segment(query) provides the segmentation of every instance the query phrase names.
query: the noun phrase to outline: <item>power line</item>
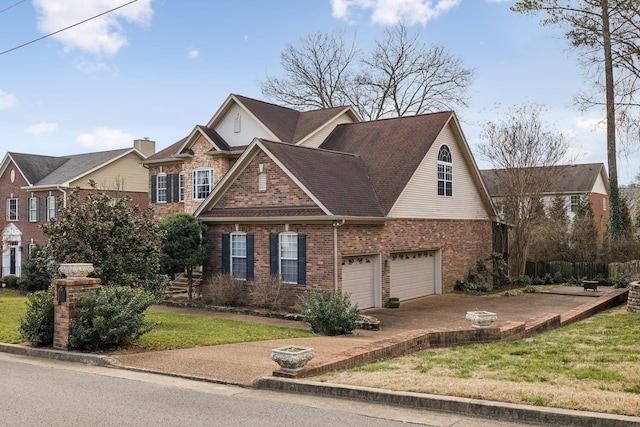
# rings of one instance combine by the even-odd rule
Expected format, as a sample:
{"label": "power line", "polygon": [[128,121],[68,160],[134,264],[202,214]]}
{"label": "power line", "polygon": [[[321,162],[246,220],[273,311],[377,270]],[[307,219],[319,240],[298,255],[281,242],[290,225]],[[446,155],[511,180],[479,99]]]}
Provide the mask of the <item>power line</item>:
{"label": "power line", "polygon": [[25,2],[27,0],[21,0],[16,3],[1,10],[0,9],[0,13],[3,13],[19,5],[20,4]]}
{"label": "power line", "polygon": [[0,52],[0,56],[5,54],[21,48],[39,41],[57,34],[82,24],[110,13],[138,1],[139,0],[133,0],[122,5],[79,22],[59,30],[54,32],[30,41],[23,44],[7,50]]}

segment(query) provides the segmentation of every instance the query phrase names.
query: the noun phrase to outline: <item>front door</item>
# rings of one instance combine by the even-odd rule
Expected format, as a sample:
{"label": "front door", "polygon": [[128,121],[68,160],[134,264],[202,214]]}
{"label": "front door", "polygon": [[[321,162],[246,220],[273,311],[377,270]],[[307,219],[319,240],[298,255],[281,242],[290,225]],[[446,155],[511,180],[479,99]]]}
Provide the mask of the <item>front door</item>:
{"label": "front door", "polygon": [[16,248],[11,246],[10,251],[10,263],[9,274],[12,275],[16,275]]}

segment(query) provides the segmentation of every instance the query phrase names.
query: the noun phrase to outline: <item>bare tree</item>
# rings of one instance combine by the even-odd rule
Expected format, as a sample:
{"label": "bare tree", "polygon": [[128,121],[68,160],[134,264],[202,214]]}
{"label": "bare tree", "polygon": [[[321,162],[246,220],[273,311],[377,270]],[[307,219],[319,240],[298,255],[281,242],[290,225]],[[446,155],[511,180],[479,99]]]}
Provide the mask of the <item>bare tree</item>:
{"label": "bare tree", "polygon": [[636,144],[640,135],[640,116],[638,112],[639,103],[637,99],[640,80],[640,3],[636,0],[519,0],[511,9],[517,12],[528,14],[543,12],[549,16],[542,21],[542,25],[559,25],[567,29],[565,34],[573,47],[581,50],[581,62],[595,77],[594,87],[596,91],[595,96],[591,94],[582,94],[575,99],[580,107],[604,106],[606,113],[607,135],[607,151],[610,187],[610,207],[609,235],[614,238],[621,237],[621,210],[618,186],[616,132]]}
{"label": "bare tree", "polygon": [[349,99],[346,95],[355,78],[351,73],[357,54],[355,47],[355,35],[351,43],[346,41],[343,32],[326,33],[316,32],[301,39],[298,46],[288,44],[280,56],[285,78],[269,77],[260,84],[263,95],[274,102],[296,109],[307,110],[349,105]]}
{"label": "bare tree", "polygon": [[385,117],[413,115],[428,112],[467,106],[467,97],[474,71],[464,67],[461,59],[447,52],[444,46],[436,44],[429,46],[420,43],[418,32],[411,34],[403,23],[385,31],[384,39],[376,41],[372,52],[362,54],[355,47],[355,35],[350,43],[346,41],[343,31],[330,34],[318,32],[302,39],[298,46],[288,45],[281,55],[281,63],[285,73],[285,78],[269,77],[260,84],[264,96],[283,105],[299,109],[310,109],[349,105],[365,120],[373,120]]}
{"label": "bare tree", "polygon": [[502,120],[487,123],[484,127],[482,135],[482,142],[479,148],[480,156],[491,164],[498,174],[507,220],[512,226],[509,261],[512,275],[519,276],[524,273],[531,230],[536,218],[544,214],[542,198],[555,177],[558,168],[550,167],[557,164],[567,152],[568,145],[561,133],[548,130],[541,116],[544,108],[537,105],[526,105],[512,110]]}

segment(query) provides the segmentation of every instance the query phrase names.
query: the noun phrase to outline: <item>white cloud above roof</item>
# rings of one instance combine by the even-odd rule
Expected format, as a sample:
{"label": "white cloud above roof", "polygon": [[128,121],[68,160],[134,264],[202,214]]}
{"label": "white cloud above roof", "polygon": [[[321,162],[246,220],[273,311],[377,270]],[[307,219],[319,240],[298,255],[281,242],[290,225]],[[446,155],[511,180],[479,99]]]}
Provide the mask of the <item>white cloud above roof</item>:
{"label": "white cloud above roof", "polygon": [[[153,13],[151,6],[151,0],[140,0],[95,19],[90,20],[68,30],[60,32],[52,37],[62,43],[67,52],[75,49],[101,56],[112,56],[128,43],[126,34],[121,24],[127,22],[146,26],[151,20]],[[34,0],[34,6],[38,15],[38,30],[45,34],[50,34],[125,4],[122,0]]]}
{"label": "white cloud above roof", "polygon": [[97,128],[90,132],[81,134],[76,140],[82,147],[97,151],[100,150],[108,150],[122,148],[133,144],[134,136],[119,129]]}
{"label": "white cloud above roof", "polygon": [[8,93],[2,90],[0,90],[0,110],[13,108],[17,102],[17,98],[15,94]]}
{"label": "white cloud above roof", "polygon": [[26,132],[32,134],[39,134],[51,132],[55,131],[58,127],[58,124],[54,122],[42,122],[29,126],[26,130]]}
{"label": "white cloud above roof", "polygon": [[396,24],[403,21],[410,25],[419,23],[424,24],[429,21],[437,18],[441,15],[458,6],[462,0],[440,0],[436,1],[428,0],[331,0],[332,12],[333,16],[340,19],[349,20],[350,14],[354,9],[358,9],[371,10],[372,14],[371,19],[373,23],[388,24]]}

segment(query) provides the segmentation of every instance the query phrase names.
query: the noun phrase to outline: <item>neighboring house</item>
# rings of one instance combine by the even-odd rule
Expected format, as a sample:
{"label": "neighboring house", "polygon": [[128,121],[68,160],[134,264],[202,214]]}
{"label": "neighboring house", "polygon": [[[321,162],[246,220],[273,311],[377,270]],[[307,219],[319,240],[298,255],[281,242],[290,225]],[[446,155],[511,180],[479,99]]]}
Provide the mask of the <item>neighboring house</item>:
{"label": "neighboring house", "polygon": [[[598,243],[602,243],[609,217],[608,184],[607,172],[603,163],[590,163],[588,164],[563,165],[551,166],[554,179],[547,190],[543,192],[545,205],[550,205],[553,198],[559,196],[565,199],[568,218],[572,220],[581,198],[586,197],[590,200],[593,210],[595,223],[598,230]],[[502,220],[504,220],[504,200],[507,195],[500,175],[505,173],[503,169],[480,170],[486,186],[494,202],[497,211]]]}
{"label": "neighboring house", "polygon": [[159,218],[178,211],[193,213],[219,182],[254,138],[263,138],[274,141],[291,143],[302,146],[317,147],[336,126],[343,123],[350,123],[358,121],[358,117],[350,107],[340,107],[301,112],[239,95],[231,94],[206,125],[195,127],[188,136],[144,160],[142,164],[149,169],[150,179],[149,191],[151,205]]}
{"label": "neighboring house", "polygon": [[[211,168],[215,186],[193,213],[207,226],[211,257],[208,269],[212,272],[230,273],[249,282],[254,279],[276,275],[286,282],[286,303],[293,304],[296,296],[307,290],[320,289],[348,292],[361,309],[382,306],[391,296],[404,300],[453,290],[455,281],[464,277],[475,263],[492,252],[492,230],[496,214],[455,114],[447,112],[369,122],[339,124],[328,135],[316,130],[317,137],[302,137],[311,125],[286,135],[264,135],[251,128],[251,143],[236,155],[233,148],[223,150],[223,142],[238,135],[234,121],[255,123],[258,116],[245,99],[232,95],[227,110],[220,111],[206,128],[197,127],[190,137],[170,148],[177,167],[169,170],[170,163],[163,164],[168,175],[178,173],[185,167],[185,182],[191,179],[192,170],[181,157],[186,155],[189,161]],[[230,169],[220,174],[214,163],[216,159],[228,160]],[[227,124],[211,131],[217,117]],[[155,167],[153,156],[144,163]],[[340,117],[337,109],[330,117]],[[237,144],[248,142],[237,138]]]}
{"label": "neighboring house", "polygon": [[2,232],[2,253],[1,266],[2,276],[14,275],[20,276],[22,263],[29,255],[32,244],[45,244],[47,239],[40,226],[45,222],[58,219],[58,208],[66,205],[72,190],[77,187],[83,190],[91,189],[89,182],[94,181],[99,190],[105,190],[116,194],[125,193],[131,197],[134,203],[146,208],[148,204],[148,170],[140,166],[140,162],[155,151],[155,142],[146,139],[134,141],[133,148],[58,157],[8,152],[0,165],[0,198],[5,201],[6,211],[6,226]]}

